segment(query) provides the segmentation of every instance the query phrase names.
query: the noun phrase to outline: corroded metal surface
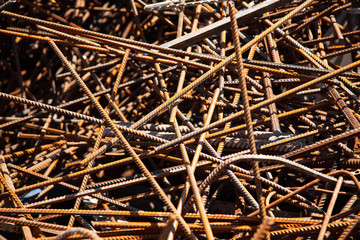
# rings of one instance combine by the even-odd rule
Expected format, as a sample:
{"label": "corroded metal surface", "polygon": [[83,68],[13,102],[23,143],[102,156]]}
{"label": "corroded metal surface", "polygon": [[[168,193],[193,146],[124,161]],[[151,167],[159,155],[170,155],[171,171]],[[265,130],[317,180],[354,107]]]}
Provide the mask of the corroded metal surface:
{"label": "corroded metal surface", "polygon": [[359,235],[360,209],[358,176],[360,164],[359,149],[360,59],[358,2],[334,0],[278,1],[177,0],[161,2],[140,0],[120,1],[77,0],[73,1],[0,1],[0,34],[2,38],[0,52],[0,186],[0,239],[267,239],[356,239]]}

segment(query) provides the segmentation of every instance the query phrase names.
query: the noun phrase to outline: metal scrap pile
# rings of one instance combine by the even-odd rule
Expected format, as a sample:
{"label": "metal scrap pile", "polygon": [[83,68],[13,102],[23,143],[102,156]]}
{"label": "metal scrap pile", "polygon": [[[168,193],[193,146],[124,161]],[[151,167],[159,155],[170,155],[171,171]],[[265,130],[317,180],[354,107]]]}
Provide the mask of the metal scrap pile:
{"label": "metal scrap pile", "polygon": [[0,2],[0,99],[0,239],[272,239],[358,239],[360,215],[358,169],[360,165],[360,114],[360,58],[359,1],[333,0],[267,0],[263,1],[177,0],[161,2],[143,0],[113,1],[88,0],[62,1],[28,0],[6,1]]}

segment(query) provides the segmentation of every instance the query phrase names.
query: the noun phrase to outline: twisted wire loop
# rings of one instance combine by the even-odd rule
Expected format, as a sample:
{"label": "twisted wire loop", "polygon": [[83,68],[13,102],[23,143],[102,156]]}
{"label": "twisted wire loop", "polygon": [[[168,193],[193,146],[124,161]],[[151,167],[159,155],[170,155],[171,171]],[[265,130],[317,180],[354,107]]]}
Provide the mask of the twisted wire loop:
{"label": "twisted wire loop", "polygon": [[[244,154],[246,155],[236,156],[225,161],[218,165],[208,176],[201,184],[199,188],[201,192],[205,190],[208,185],[213,181],[214,181],[216,177],[220,175],[223,170],[227,168],[231,164],[235,164],[236,162],[253,160],[255,161],[280,163],[285,165],[290,168],[297,170],[308,175],[324,181],[326,182],[337,183],[337,179],[333,177],[322,173],[312,169],[300,164],[281,157],[274,156],[268,155],[264,155],[256,154],[258,155]],[[316,205],[307,199],[301,199],[311,206],[312,210],[322,212]],[[358,187],[357,184],[351,183],[348,181],[344,181],[345,185],[353,187]],[[192,201],[188,201],[189,204]]]}
{"label": "twisted wire loop", "polygon": [[[231,163],[225,163],[227,160],[235,158],[239,158],[243,157],[244,161],[248,155],[244,155],[240,156],[235,155],[228,158],[223,158],[226,160],[225,161],[215,158],[209,158],[209,160],[218,163],[219,165],[216,169],[219,171],[212,171],[208,176],[203,182],[202,184],[204,188],[205,189],[206,189],[206,185],[209,185],[213,180],[214,182],[215,178],[219,176],[223,168],[227,171],[225,167],[226,165],[229,170],[239,173],[242,173],[244,178],[249,180],[253,180],[254,178],[253,174],[251,172],[239,167],[234,165]],[[262,177],[260,179],[263,183],[276,189],[282,192],[287,194],[292,193],[292,191],[266,178]],[[298,194],[297,193],[294,197],[294,198],[300,201],[306,202],[308,204],[315,210],[313,211],[322,212],[318,207],[302,196]],[[193,199],[191,197],[190,199],[185,206],[185,210],[186,208],[188,210],[191,204]],[[200,190],[203,191],[203,187],[199,187]],[[291,164],[293,162],[291,161],[287,161]],[[267,155],[261,155],[264,156],[269,156]],[[220,169],[220,163],[221,164],[222,164]],[[334,181],[336,181],[335,179],[334,177]]]}
{"label": "twisted wire loop", "polygon": [[53,240],[65,240],[71,238],[69,237],[74,237],[74,235],[79,236],[80,234],[80,237],[89,239],[94,240],[101,240],[101,239],[95,232],[88,229],[83,228],[79,227],[74,227],[70,228],[53,238]]}
{"label": "twisted wire loop", "polygon": [[[326,175],[320,172],[300,164],[292,161],[285,158],[276,156],[268,155],[252,155],[248,154],[250,155],[245,155],[237,156],[224,162],[223,166],[219,165],[218,168],[221,169],[227,165],[231,163],[235,163],[239,161],[244,161],[248,160],[253,159],[256,161],[281,163],[282,164],[286,165],[286,166],[307,174],[313,177],[320,179],[324,181],[333,183],[337,183],[337,179],[331,176]],[[351,187],[355,187],[355,184],[346,181],[346,185]]]}

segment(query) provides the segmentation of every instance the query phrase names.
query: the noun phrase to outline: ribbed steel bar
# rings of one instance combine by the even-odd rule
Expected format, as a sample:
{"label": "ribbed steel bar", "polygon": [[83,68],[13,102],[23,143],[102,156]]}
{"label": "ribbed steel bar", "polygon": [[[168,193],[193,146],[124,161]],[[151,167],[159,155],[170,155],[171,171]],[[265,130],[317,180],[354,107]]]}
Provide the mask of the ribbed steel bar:
{"label": "ribbed steel bar", "polygon": [[[220,1],[165,0],[154,3],[150,0],[113,1],[107,2],[88,0],[64,1],[25,0],[12,3],[0,0],[0,28],[2,38],[0,50],[0,146],[0,225],[1,235],[9,239],[84,239],[216,239],[338,238],[343,239],[357,238],[360,208],[358,203],[360,155],[359,126],[360,32],[357,28],[356,2],[345,0],[316,1],[312,0]],[[157,9],[153,7],[165,5],[166,9]]]}
{"label": "ribbed steel bar", "polygon": [[[209,78],[215,73],[221,70],[222,67],[225,66],[235,59],[236,54],[234,53],[222,61],[212,69],[207,72],[199,78],[186,87],[180,92],[179,92],[173,96],[168,100],[155,109],[153,110],[139,121],[132,125],[132,128],[136,129],[137,128],[149,121],[165,108],[171,105],[183,95],[187,93],[194,88],[205,81]],[[300,11],[308,5],[311,4],[312,0],[307,0],[292,11],[272,26],[261,33],[248,43],[241,47],[241,52],[245,52],[247,50],[251,48],[251,46],[265,38],[267,34],[274,31],[276,28],[289,19],[298,12]]]}
{"label": "ribbed steel bar", "polygon": [[153,177],[147,169],[144,164],[116,126],[109,116],[101,106],[88,88],[83,81],[74,70],[71,66],[55,43],[49,40],[50,45],[68,69],[70,71],[73,73],[73,76],[81,87],[83,91],[87,94],[92,101],[96,108],[101,114],[107,124],[108,123],[123,145],[124,144],[126,150],[134,159],[139,168],[142,170],[150,182],[156,190],[162,199],[165,203],[172,211],[177,217],[180,222],[180,225],[184,230],[192,239],[196,238],[189,228],[188,228],[186,223],[181,216],[178,215],[175,208],[171,202]]}
{"label": "ribbed steel bar", "polygon": [[[297,92],[314,85],[325,81],[329,79],[340,75],[341,73],[360,65],[360,61],[358,61],[348,65],[345,67],[335,70],[332,72],[310,81],[297,87],[295,87],[287,91],[275,96],[275,97],[254,105],[250,107],[250,110],[254,110],[267,105],[296,93]],[[160,147],[155,148],[157,152],[160,150],[176,144],[182,142],[209,130],[213,128],[217,127],[240,116],[244,115],[244,111],[240,111],[225,118],[211,124],[207,127],[203,128],[191,133],[185,135],[181,138],[173,140],[166,144],[164,144]]]}
{"label": "ribbed steel bar", "polygon": [[[235,54],[237,62],[237,69],[238,73],[241,83],[240,85],[241,89],[242,100],[244,107],[245,115],[245,119],[248,137],[250,149],[250,154],[257,154],[257,150],[255,140],[253,129],[252,120],[247,89],[242,58],[242,54],[240,44],[240,40],[238,31],[238,27],[235,15],[236,13],[235,7],[233,2],[230,2],[229,5],[230,10],[231,26],[232,33],[234,41],[235,49]],[[257,162],[253,161],[252,164],[252,169],[254,173],[255,178],[255,182],[257,189],[257,199],[261,216],[263,220],[266,218],[266,214],[264,206],[264,201],[261,190],[262,188],[260,180],[260,175],[259,166]]]}

